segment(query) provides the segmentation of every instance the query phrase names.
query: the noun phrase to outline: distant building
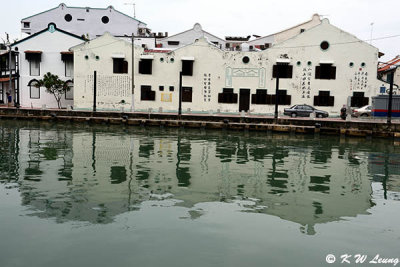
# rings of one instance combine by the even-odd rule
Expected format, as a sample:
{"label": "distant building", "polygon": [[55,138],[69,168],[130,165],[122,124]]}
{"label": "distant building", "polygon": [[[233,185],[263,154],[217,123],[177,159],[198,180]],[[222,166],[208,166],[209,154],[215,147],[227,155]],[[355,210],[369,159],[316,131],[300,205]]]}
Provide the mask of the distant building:
{"label": "distant building", "polygon": [[64,108],[68,105],[73,105],[73,87],[74,71],[73,54],[69,50],[70,47],[81,43],[85,40],[78,36],[60,29],[53,24],[49,24],[46,28],[12,44],[12,51],[19,51],[19,73],[18,82],[20,90],[19,95],[21,107],[29,107],[40,108],[44,106],[52,108],[57,108],[57,103],[53,95],[46,92],[45,87],[38,88],[34,85],[48,72],[59,76],[60,80],[67,81],[71,89],[62,99],[61,103]]}
{"label": "distant building", "polygon": [[399,55],[397,56],[391,60],[385,63],[380,63],[378,66],[378,75],[382,80],[387,82],[386,87],[385,85],[386,90],[386,94],[388,92],[391,76],[394,75],[393,78],[394,83],[393,90],[395,94],[400,94],[400,68],[399,70],[400,62],[400,57]]}
{"label": "distant building", "polygon": [[216,46],[222,49],[225,47],[225,40],[203,30],[201,25],[197,22],[193,27],[193,28],[177,34],[163,38],[158,40],[159,48],[163,48],[174,49],[194,43],[197,40],[201,38],[207,38],[208,41],[212,43]]}
{"label": "distant building", "polygon": [[294,26],[279,32],[252,40],[247,42],[250,48],[255,48],[263,50],[270,48],[273,45],[289,39],[321,23],[321,19],[318,14],[314,14],[310,20]]}
{"label": "distant building", "polygon": [[69,7],[63,3],[61,3],[56,7],[28,17],[21,20],[21,32],[30,35],[34,34],[47,27],[50,23],[54,23],[58,28],[79,36],[84,36],[85,38],[92,39],[102,35],[106,32],[108,32],[116,36],[129,36],[133,35],[148,36],[150,32],[146,24],[119,11],[110,6],[106,8],[76,7]]}

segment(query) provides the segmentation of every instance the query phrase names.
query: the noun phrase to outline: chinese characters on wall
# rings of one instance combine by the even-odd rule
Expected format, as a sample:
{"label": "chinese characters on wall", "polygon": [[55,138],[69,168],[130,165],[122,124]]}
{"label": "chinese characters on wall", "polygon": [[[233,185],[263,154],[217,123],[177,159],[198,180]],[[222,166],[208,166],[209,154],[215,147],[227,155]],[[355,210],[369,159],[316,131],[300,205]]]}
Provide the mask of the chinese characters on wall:
{"label": "chinese characters on wall", "polygon": [[359,69],[361,70],[355,72],[354,75],[355,76],[351,79],[350,80],[350,90],[362,90],[367,88],[368,80],[368,74],[366,71],[362,71],[362,69]]}
{"label": "chinese characters on wall", "polygon": [[312,68],[310,67],[305,67],[307,68],[303,68],[302,74],[301,76],[300,85],[302,96],[302,98],[310,98],[311,90],[311,84]]}
{"label": "chinese characters on wall", "polygon": [[203,101],[206,102],[210,102],[211,100],[211,73],[204,73],[203,80],[203,91],[202,89]]}

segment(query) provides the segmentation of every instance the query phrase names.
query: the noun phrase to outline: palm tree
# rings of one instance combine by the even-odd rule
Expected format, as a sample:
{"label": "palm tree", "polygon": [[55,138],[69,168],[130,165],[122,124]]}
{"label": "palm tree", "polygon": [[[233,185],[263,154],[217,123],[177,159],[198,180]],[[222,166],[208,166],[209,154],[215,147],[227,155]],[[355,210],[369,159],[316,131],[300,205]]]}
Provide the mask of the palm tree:
{"label": "palm tree", "polygon": [[62,81],[58,76],[53,74],[49,72],[47,72],[43,77],[43,79],[39,80],[37,84],[36,83],[36,87],[45,87],[47,92],[54,95],[58,105],[58,108],[61,109],[61,98],[66,92],[70,90],[70,88],[65,81]]}

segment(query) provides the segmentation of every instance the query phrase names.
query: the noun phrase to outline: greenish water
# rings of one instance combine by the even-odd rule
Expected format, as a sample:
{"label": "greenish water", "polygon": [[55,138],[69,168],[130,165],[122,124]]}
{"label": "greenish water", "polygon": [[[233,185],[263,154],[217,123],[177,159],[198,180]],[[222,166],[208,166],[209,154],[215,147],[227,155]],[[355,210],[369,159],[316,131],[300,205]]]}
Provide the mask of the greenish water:
{"label": "greenish water", "polygon": [[[338,260],[333,266],[349,265],[340,263],[342,254],[360,254],[368,256],[368,261],[377,255],[387,258],[400,258],[400,146],[392,140],[370,139],[342,139],[335,137],[236,132],[110,126],[97,126],[8,121],[0,121],[0,266],[248,266],[327,266],[326,254],[334,254]],[[394,264],[374,264],[380,266],[393,266]]]}

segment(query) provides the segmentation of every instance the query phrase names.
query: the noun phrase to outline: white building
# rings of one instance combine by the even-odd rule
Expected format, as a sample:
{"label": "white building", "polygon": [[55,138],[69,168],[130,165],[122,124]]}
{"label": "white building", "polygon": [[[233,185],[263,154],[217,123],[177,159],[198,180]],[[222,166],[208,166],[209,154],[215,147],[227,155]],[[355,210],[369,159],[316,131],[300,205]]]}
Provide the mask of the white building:
{"label": "white building", "polygon": [[34,85],[48,72],[58,75],[61,80],[67,81],[71,89],[62,98],[61,103],[64,108],[68,105],[73,105],[73,80],[74,76],[73,69],[73,56],[69,48],[85,41],[80,37],[60,29],[53,24],[49,24],[48,27],[19,41],[11,45],[13,51],[18,51],[20,55],[19,58],[19,71],[20,105],[23,107],[29,107],[40,108],[44,105],[51,108],[58,108],[57,102],[52,94],[47,93],[44,87],[38,88]]}
{"label": "white building", "polygon": [[187,30],[183,32],[167,37],[158,40],[159,47],[165,49],[174,49],[188,45],[193,43],[197,40],[201,38],[207,38],[209,42],[213,43],[215,45],[220,48],[224,48],[226,41],[202,29],[202,27],[199,23],[195,23],[192,29]]}
{"label": "white building", "polygon": [[38,32],[47,27],[49,23],[54,23],[59,28],[79,36],[84,36],[90,39],[92,39],[102,35],[106,32],[109,32],[114,35],[119,36],[143,35],[142,36],[148,35],[149,31],[146,24],[119,11],[110,6],[106,8],[74,7],[69,7],[63,3],[61,3],[56,7],[28,17],[21,20],[21,32],[29,35]]}
{"label": "white building", "polygon": [[294,26],[276,33],[258,38],[254,40],[248,41],[247,44],[251,47],[263,50],[268,48],[275,44],[289,39],[321,23],[321,19],[318,14],[314,14],[310,20]]}
{"label": "white building", "polygon": [[[120,102],[126,107],[132,96],[135,100],[130,107],[137,111],[150,111],[177,112],[179,104],[179,75],[182,71],[182,112],[227,113],[250,112],[254,114],[273,114],[276,98],[281,110],[294,104],[309,104],[326,111],[333,115],[338,115],[340,108],[349,101],[354,106],[362,106],[369,102],[369,98],[379,92],[380,83],[377,78],[378,49],[348,33],[330,24],[325,18],[321,23],[263,51],[224,51],[204,38],[200,38],[194,43],[174,50],[148,51],[135,46],[133,79],[135,88],[133,96],[127,94],[128,90],[113,89],[122,87],[125,80],[118,80],[121,74],[113,73],[112,65],[116,57],[112,54],[122,53],[125,61],[131,66],[132,58],[132,47],[125,43],[113,41],[110,35],[85,43],[87,51],[93,51],[104,61],[95,61],[91,56],[89,61],[84,62],[84,54],[75,53],[76,83],[79,102],[75,102],[76,108],[90,108],[93,104],[92,88],[93,84],[90,76],[94,65],[101,74],[111,77],[119,84],[106,87],[107,93],[97,93],[97,105],[100,109],[103,103],[112,103],[108,108],[121,109]],[[275,95],[277,72],[280,80],[278,96]],[[129,67],[125,79],[127,88],[130,75],[131,67]],[[84,77],[84,81],[77,82]]]}

